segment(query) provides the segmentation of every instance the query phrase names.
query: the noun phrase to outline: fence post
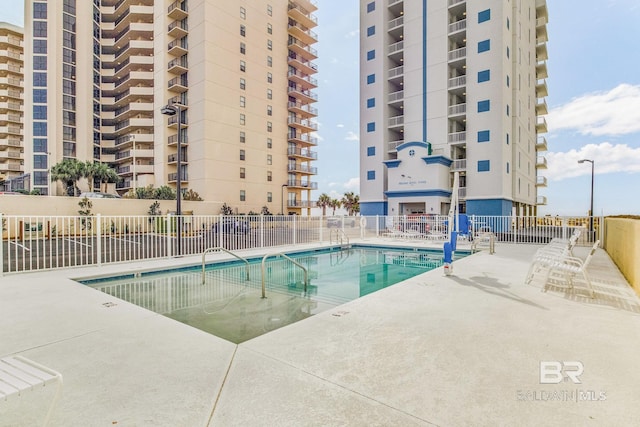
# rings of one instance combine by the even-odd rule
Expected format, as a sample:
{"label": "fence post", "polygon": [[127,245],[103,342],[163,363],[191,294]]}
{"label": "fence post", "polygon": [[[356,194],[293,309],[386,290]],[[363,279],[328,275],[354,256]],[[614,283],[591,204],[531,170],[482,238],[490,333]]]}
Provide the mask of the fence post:
{"label": "fence post", "polygon": [[165,239],[166,243],[167,257],[171,258],[172,254],[171,235],[170,229],[171,227],[171,214],[169,213],[168,212],[165,218],[165,234],[166,238]]}
{"label": "fence post", "polygon": [[[0,212],[0,277],[3,276],[4,272],[4,220],[3,213]],[[9,239],[7,239],[7,244],[8,246]]]}
{"label": "fence post", "polygon": [[297,232],[296,234],[297,229],[296,216],[298,215],[293,215],[293,244],[296,244],[296,242]]}
{"label": "fence post", "polygon": [[96,235],[96,249],[97,263],[98,267],[102,266],[102,245],[101,236],[102,232],[101,221],[101,214],[97,212],[96,217],[96,225],[95,229]]}

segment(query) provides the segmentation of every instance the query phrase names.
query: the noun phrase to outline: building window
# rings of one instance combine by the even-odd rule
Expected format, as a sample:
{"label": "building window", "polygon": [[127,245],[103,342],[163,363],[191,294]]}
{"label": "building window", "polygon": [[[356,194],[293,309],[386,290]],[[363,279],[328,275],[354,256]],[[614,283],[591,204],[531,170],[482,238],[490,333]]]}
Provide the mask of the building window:
{"label": "building window", "polygon": [[271,56],[267,56],[267,66],[272,67],[273,63],[273,58]]}
{"label": "building window", "polygon": [[240,143],[245,143],[246,141],[246,135],[244,131],[240,131],[240,135],[239,139]]}
{"label": "building window", "polygon": [[268,116],[272,116],[272,107],[271,105],[267,105],[267,114]]}
{"label": "building window", "polygon": [[240,169],[240,178],[243,179],[244,179],[246,175],[245,169],[246,168],[242,167]]}
{"label": "building window", "polygon": [[478,83],[485,82],[490,80],[490,70],[484,70],[478,72]]}
{"label": "building window", "polygon": [[478,53],[479,53],[491,50],[490,49],[490,40],[486,40],[478,42]]}
{"label": "building window", "polygon": [[367,28],[367,36],[373,36],[375,33],[375,26],[371,26]]}
{"label": "building window", "polygon": [[510,77],[508,74],[506,77],[506,83],[507,87],[510,87]]}
{"label": "building window", "polygon": [[47,19],[47,4],[45,3],[38,3],[34,2],[33,5],[33,18],[36,19]]}
{"label": "building window", "polygon": [[375,74],[369,74],[371,75],[367,75],[367,84],[371,84],[375,83]]}
{"label": "building window", "polygon": [[510,109],[508,103],[506,106],[506,114],[508,117],[510,113]]}
{"label": "building window", "polygon": [[367,171],[367,180],[375,180],[375,171]]}
{"label": "building window", "polygon": [[34,72],[33,75],[33,86],[36,87],[46,87],[47,85],[47,75],[46,73],[38,72]]}
{"label": "building window", "polygon": [[483,112],[490,111],[490,101],[488,100],[484,100],[482,101],[478,101],[477,106],[477,112]]}
{"label": "building window", "polygon": [[506,173],[509,174],[510,170],[510,165],[508,161],[506,164]]}
{"label": "building window", "polygon": [[46,153],[47,151],[47,139],[45,138],[34,138],[33,141],[33,151],[37,153]]}
{"label": "building window", "polygon": [[490,20],[491,16],[490,9],[485,9],[487,10],[480,11],[478,14],[478,23],[481,23]]}
{"label": "building window", "polygon": [[508,45],[506,49],[506,54],[508,60],[510,57],[510,49]]}
{"label": "building window", "polygon": [[509,145],[509,141],[510,137],[508,132],[506,135],[506,144]]}
{"label": "building window", "polygon": [[367,132],[374,132],[375,130],[375,122],[371,122],[367,123]]}
{"label": "building window", "polygon": [[246,194],[245,190],[240,190],[240,201],[245,201],[246,197]]}
{"label": "building window", "polygon": [[33,122],[33,135],[36,136],[47,136],[47,123],[45,122]]}
{"label": "building window", "polygon": [[375,98],[371,98],[367,99],[367,108],[371,108],[375,107]]}
{"label": "building window", "polygon": [[271,202],[273,201],[272,192],[268,192],[267,195],[267,202]]}
{"label": "building window", "polygon": [[245,20],[246,18],[246,9],[244,7],[240,7],[240,15],[241,19]]}
{"label": "building window", "polygon": [[268,34],[272,34],[272,24],[268,23],[267,26],[267,32]]}
{"label": "building window", "polygon": [[44,40],[37,39],[33,40],[33,53],[36,54],[46,54],[47,52],[47,41],[45,40]]}
{"label": "building window", "polygon": [[244,25],[240,25],[240,35],[244,37],[245,35],[246,37],[246,27]]}
{"label": "building window", "polygon": [[241,60],[240,63],[240,71],[245,72],[246,70],[246,62],[243,60]]}
{"label": "building window", "polygon": [[268,72],[267,75],[267,81],[268,83],[272,83],[273,81],[273,76],[271,72]]}
{"label": "building window", "polygon": [[246,123],[246,118],[245,114],[240,114],[240,123],[241,125],[245,125]]}
{"label": "building window", "polygon": [[367,60],[371,60],[375,59],[375,50],[371,50],[367,52]]}
{"label": "building window", "polygon": [[47,169],[47,155],[35,155],[33,156],[34,162],[34,169]]}
{"label": "building window", "polygon": [[490,131],[488,130],[481,130],[483,131],[478,131],[477,136],[477,142],[486,142],[490,141]]}
{"label": "building window", "polygon": [[268,50],[273,50],[272,40],[268,39],[267,42],[267,46]]}
{"label": "building window", "polygon": [[246,88],[246,80],[244,78],[240,78],[240,89],[245,90]]}
{"label": "building window", "polygon": [[33,37],[36,38],[46,38],[47,36],[47,22],[45,21],[34,21],[33,24]]}
{"label": "building window", "polygon": [[267,148],[271,149],[272,147],[272,138],[267,138]]}
{"label": "building window", "polygon": [[373,12],[375,9],[375,1],[374,1],[367,4],[367,13]]}
{"label": "building window", "polygon": [[268,132],[272,132],[273,129],[272,122],[268,121],[267,124],[267,130]]}
{"label": "building window", "polygon": [[272,7],[271,5],[267,5],[267,14],[270,16],[272,16]]}
{"label": "building window", "polygon": [[239,153],[239,160],[240,160],[244,161],[245,159],[245,150],[241,149]]}
{"label": "building window", "polygon": [[38,55],[37,56],[33,56],[33,70],[46,70],[47,68],[47,56]]}
{"label": "building window", "polygon": [[240,45],[240,53],[242,54],[246,54],[246,44],[243,42],[241,42]]}
{"label": "building window", "polygon": [[272,98],[272,91],[271,89],[267,89],[267,99],[271,100]]}
{"label": "building window", "polygon": [[244,96],[240,96],[240,103],[239,103],[241,108],[245,108],[246,106],[246,98]]}
{"label": "building window", "polygon": [[47,90],[45,89],[33,89],[33,102],[36,103],[47,103]]}
{"label": "building window", "polygon": [[490,160],[482,160],[477,162],[477,171],[480,172],[486,172],[490,171]]}
{"label": "building window", "polygon": [[510,27],[510,21],[508,17],[507,18],[506,23],[506,27],[509,31]]}
{"label": "building window", "polygon": [[369,146],[371,147],[367,147],[367,156],[375,156],[375,146]]}
{"label": "building window", "polygon": [[267,171],[267,180],[268,182],[272,182],[272,171]]}
{"label": "building window", "polygon": [[268,154],[267,157],[267,165],[272,165],[272,155]]}

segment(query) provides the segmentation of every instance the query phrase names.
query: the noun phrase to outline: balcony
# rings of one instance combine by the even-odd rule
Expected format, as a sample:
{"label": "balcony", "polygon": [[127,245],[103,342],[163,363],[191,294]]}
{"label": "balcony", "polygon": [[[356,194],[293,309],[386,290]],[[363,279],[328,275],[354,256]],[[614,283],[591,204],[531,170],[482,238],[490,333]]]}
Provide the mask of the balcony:
{"label": "balcony", "polygon": [[309,75],[317,73],[318,69],[316,64],[304,58],[300,55],[291,52],[288,57],[288,64],[296,68],[305,74]]}
{"label": "balcony", "polygon": [[466,199],[467,193],[467,187],[459,187],[458,190],[458,195],[459,199],[463,200]]}
{"label": "balcony", "polygon": [[176,105],[182,107],[183,110],[187,108],[188,106],[188,101],[187,94],[183,93],[180,95],[169,98],[167,104],[172,105]]}
{"label": "balcony", "polygon": [[[167,175],[168,179],[168,182],[173,183],[175,183],[177,180],[177,173],[171,173]],[[188,175],[187,173],[183,171],[181,175],[181,184],[187,183],[188,181]]]}
{"label": "balcony", "polygon": [[457,116],[465,115],[466,113],[466,103],[463,103],[454,105],[448,107],[448,114],[450,117]]}
{"label": "balcony", "polygon": [[289,147],[288,150],[288,156],[295,157],[302,159],[309,160],[317,160],[317,153],[313,151],[307,149],[303,149],[296,147]]}
{"label": "balcony", "polygon": [[544,99],[536,103],[536,114],[539,115],[544,115],[548,114],[548,107],[546,102]]}
{"label": "balcony", "polygon": [[398,91],[396,92],[390,93],[388,96],[388,104],[392,106],[398,106],[402,104],[404,100],[404,91]]}
{"label": "balcony", "polygon": [[448,34],[451,35],[458,32],[465,30],[466,30],[467,26],[466,19],[463,19],[456,22],[448,24]]}
{"label": "balcony", "polygon": [[402,140],[390,141],[388,143],[388,152],[395,152],[397,151],[397,147],[405,142],[404,139],[400,139]]}
{"label": "balcony", "polygon": [[302,133],[296,132],[298,133],[290,133],[288,136],[288,142],[293,142],[295,143],[316,146],[318,142],[317,138],[311,136],[307,133]]}
{"label": "balcony", "polygon": [[[177,153],[175,153],[167,156],[167,163],[170,164],[174,164],[174,166],[177,162]],[[181,158],[181,164],[185,164],[188,163],[187,155],[186,151],[182,153]]]}
{"label": "balcony", "polygon": [[462,144],[466,143],[466,131],[450,133],[448,133],[448,143],[457,144]]}
{"label": "balcony", "polygon": [[404,118],[403,114],[398,116],[392,117],[388,119],[388,127],[390,128],[399,127],[403,127],[404,125]]}
{"label": "balcony", "polygon": [[179,58],[176,58],[170,61],[167,66],[168,72],[173,74],[182,75],[188,71],[188,63],[186,55]]}
{"label": "balcony", "polygon": [[317,50],[306,44],[292,37],[290,37],[288,48],[292,51],[299,55],[303,58],[307,60],[313,60],[318,58]]}
{"label": "balcony", "polygon": [[299,188],[309,190],[317,190],[318,188],[318,183],[316,182],[299,181],[299,180],[294,181],[290,180],[287,185],[288,188]]}
{"label": "balcony", "polygon": [[317,94],[303,88],[299,84],[295,87],[288,87],[288,94],[296,98],[304,103],[309,103],[317,101]]}
{"label": "balcony", "polygon": [[536,122],[536,131],[538,134],[545,133],[548,131],[546,119],[544,117],[540,116],[538,116]]}
{"label": "balcony", "polygon": [[167,50],[168,48],[168,53],[172,55],[177,57],[185,55],[188,51],[188,39],[185,37],[173,40],[172,42],[168,43]]}
{"label": "balcony", "polygon": [[547,198],[544,196],[537,196],[537,200],[536,203],[538,206],[543,205],[547,205]]}
{"label": "balcony", "polygon": [[291,2],[288,6],[288,12],[289,16],[302,25],[308,28],[312,28],[317,26],[317,17],[313,16],[311,12],[305,9],[301,6],[295,3]]}
{"label": "balcony", "polygon": [[448,89],[457,89],[462,88],[466,86],[466,75],[462,75],[462,76],[453,77],[448,80]]}
{"label": "balcony", "polygon": [[537,176],[536,181],[536,186],[539,187],[547,187],[547,178],[543,176]]}
{"label": "balcony", "polygon": [[448,0],[448,7],[452,7],[462,3],[466,3],[466,0]]}
{"label": "balcony", "polygon": [[171,18],[175,20],[182,20],[188,16],[188,9],[186,0],[179,0],[172,3],[168,8],[167,14]]}
{"label": "balcony", "polygon": [[546,61],[538,61],[536,65],[536,78],[539,79],[543,79],[548,78],[548,73],[547,68]]}
{"label": "balcony", "polygon": [[535,90],[536,88],[536,98],[540,98],[548,96],[548,91],[547,84],[545,79],[538,79],[536,83]]}
{"label": "balcony", "polygon": [[[173,129],[177,129],[179,120],[177,115],[173,115],[175,116],[169,116],[167,122],[167,126]],[[184,129],[188,127],[188,122],[187,117],[183,117],[182,121],[180,122],[180,126],[183,130]]]}
{"label": "balcony", "polygon": [[287,207],[290,208],[313,208],[318,207],[317,205],[317,201],[313,201],[301,200],[300,201],[294,200],[287,200]]}
{"label": "balcony", "polygon": [[318,116],[318,110],[312,107],[308,104],[304,104],[300,102],[288,102],[288,111],[296,114],[306,118]]}
{"label": "balcony", "polygon": [[288,125],[295,128],[300,130],[303,132],[308,132],[317,131],[318,129],[317,123],[310,120],[305,119],[301,119],[290,117],[288,119]]}
{"label": "balcony", "polygon": [[539,61],[546,60],[548,59],[548,55],[546,43],[543,43],[536,45],[536,60]]}
{"label": "balcony", "polygon": [[[167,138],[167,145],[172,146],[176,145],[177,147],[177,139],[178,135],[176,134],[177,135],[172,135]],[[181,146],[188,144],[188,138],[186,134],[181,138]]]}
{"label": "balcony", "polygon": [[175,38],[182,38],[188,34],[188,25],[186,20],[177,20],[172,22],[172,23],[168,25],[168,35]]}
{"label": "balcony", "polygon": [[316,175],[317,173],[317,167],[312,167],[306,164],[298,163],[296,164],[289,164],[288,167],[288,171],[291,172],[301,173],[305,174]]}
{"label": "balcony", "polygon": [[183,76],[176,77],[172,79],[168,82],[168,90],[178,93],[182,93],[188,91],[188,80],[186,75],[181,75]]}
{"label": "balcony", "polygon": [[293,70],[288,72],[288,76],[289,80],[294,82],[304,89],[312,89],[318,87],[317,79],[311,77],[297,70],[293,71]]}
{"label": "balcony", "polygon": [[547,167],[547,159],[543,156],[537,156],[536,161],[536,168],[541,169],[546,169]]}
{"label": "balcony", "polygon": [[404,49],[404,41],[401,41],[390,44],[388,48],[388,56],[391,56],[397,53],[401,53]]}
{"label": "balcony", "polygon": [[400,16],[389,21],[388,24],[388,32],[391,33],[392,37],[394,36],[398,37],[402,34],[400,30],[402,30],[404,25],[404,16]]}
{"label": "balcony", "polygon": [[451,171],[455,172],[456,171],[465,171],[467,168],[467,159],[458,159],[453,161],[451,167]]}
{"label": "balcony", "polygon": [[388,70],[388,74],[387,79],[388,77],[389,82],[397,84],[401,84],[399,83],[402,82],[404,75],[404,66],[399,66]]}
{"label": "balcony", "polygon": [[458,61],[462,61],[466,59],[466,47],[462,47],[448,52],[448,61],[450,64]]}
{"label": "balcony", "polygon": [[289,24],[289,32],[292,36],[306,44],[312,44],[318,42],[318,37],[316,33],[309,29],[297,23],[293,24]]}
{"label": "balcony", "polygon": [[537,139],[535,149],[536,147],[536,151],[547,151],[547,142],[545,137],[539,136]]}

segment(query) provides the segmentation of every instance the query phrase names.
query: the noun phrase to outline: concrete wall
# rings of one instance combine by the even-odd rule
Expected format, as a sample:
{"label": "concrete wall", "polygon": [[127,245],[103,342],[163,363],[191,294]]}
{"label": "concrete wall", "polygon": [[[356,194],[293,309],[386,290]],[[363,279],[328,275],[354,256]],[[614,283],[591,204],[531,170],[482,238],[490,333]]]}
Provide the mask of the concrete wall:
{"label": "concrete wall", "polygon": [[[78,215],[80,197],[52,196],[6,195],[0,195],[0,212],[6,215],[52,216],[56,215],[67,216],[73,216]],[[90,198],[93,205],[91,210],[92,214],[113,215],[147,215],[150,207],[155,201],[150,199],[108,199]],[[184,214],[192,210],[194,215],[219,215],[222,203],[199,201],[183,201],[180,206]],[[176,200],[159,200],[162,214],[176,210]]]}
{"label": "concrete wall", "polygon": [[640,219],[620,218],[605,218],[604,248],[634,289],[640,296]]}

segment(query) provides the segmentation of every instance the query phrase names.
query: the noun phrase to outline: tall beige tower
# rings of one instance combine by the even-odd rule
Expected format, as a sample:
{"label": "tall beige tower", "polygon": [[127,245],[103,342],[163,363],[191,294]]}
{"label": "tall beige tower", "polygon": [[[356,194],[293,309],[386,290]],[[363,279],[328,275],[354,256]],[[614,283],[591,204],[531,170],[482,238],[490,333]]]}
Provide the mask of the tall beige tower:
{"label": "tall beige tower", "polygon": [[[51,166],[65,158],[100,161],[113,166],[122,180],[114,188],[122,195],[138,187],[167,185],[176,188],[179,173],[182,190],[192,189],[207,201],[225,203],[240,213],[259,212],[265,207],[271,212],[308,213],[315,204],[309,197],[318,184],[311,180],[318,170],[311,165],[317,158],[315,132],[316,81],[312,76],[317,72],[315,42],[316,6],[313,0],[298,0],[266,2],[211,0],[106,0],[90,2],[50,0],[46,3],[27,0],[25,19],[27,31],[34,36],[27,48],[45,48],[26,64],[35,76],[26,82],[34,87],[28,101],[45,107],[45,119],[35,118],[28,140],[45,140]],[[163,115],[161,109],[170,104],[175,115]],[[26,168],[35,174],[38,165],[32,162]]]}
{"label": "tall beige tower", "polygon": [[23,32],[22,28],[0,21],[0,177],[5,183],[0,188],[5,190],[24,189],[21,178],[24,170],[23,163],[23,151],[22,146],[23,142]]}

